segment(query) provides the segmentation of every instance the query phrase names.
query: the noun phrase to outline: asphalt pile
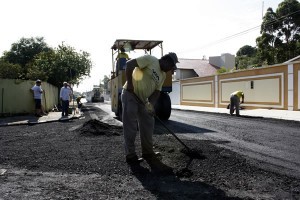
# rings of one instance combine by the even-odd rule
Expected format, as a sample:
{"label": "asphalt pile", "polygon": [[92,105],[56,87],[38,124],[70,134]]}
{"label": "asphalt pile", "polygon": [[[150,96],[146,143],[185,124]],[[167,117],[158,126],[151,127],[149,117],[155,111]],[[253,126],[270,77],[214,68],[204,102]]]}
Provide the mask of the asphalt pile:
{"label": "asphalt pile", "polygon": [[78,130],[79,131],[81,135],[88,136],[102,136],[100,135],[107,136],[120,136],[120,134],[122,131],[122,127],[118,126],[110,125],[100,121],[96,119],[92,119],[90,120],[85,122]]}

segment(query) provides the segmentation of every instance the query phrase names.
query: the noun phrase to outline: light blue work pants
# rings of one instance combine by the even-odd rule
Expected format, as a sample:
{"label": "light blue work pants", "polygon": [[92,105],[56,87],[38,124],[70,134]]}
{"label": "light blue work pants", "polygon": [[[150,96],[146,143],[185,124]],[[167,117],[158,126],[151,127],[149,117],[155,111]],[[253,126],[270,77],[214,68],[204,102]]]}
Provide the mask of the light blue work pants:
{"label": "light blue work pants", "polygon": [[[153,154],[153,142],[152,138],[154,129],[154,117],[149,114],[145,108],[144,104],[138,101],[136,96],[134,94],[127,91],[123,89],[121,97],[122,105],[122,112],[123,128],[125,151],[126,156],[130,157],[136,155],[135,142],[137,132],[139,131],[141,142],[142,154]],[[137,130],[137,125],[138,127],[139,130]]]}

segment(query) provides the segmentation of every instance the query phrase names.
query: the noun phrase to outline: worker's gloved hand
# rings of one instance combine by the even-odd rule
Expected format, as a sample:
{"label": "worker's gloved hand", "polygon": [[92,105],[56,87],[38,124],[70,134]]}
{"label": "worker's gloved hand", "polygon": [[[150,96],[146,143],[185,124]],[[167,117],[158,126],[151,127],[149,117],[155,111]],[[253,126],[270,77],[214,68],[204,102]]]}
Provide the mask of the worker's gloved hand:
{"label": "worker's gloved hand", "polygon": [[145,105],[145,107],[148,113],[153,116],[155,115],[155,110],[153,105],[148,101],[147,101]]}

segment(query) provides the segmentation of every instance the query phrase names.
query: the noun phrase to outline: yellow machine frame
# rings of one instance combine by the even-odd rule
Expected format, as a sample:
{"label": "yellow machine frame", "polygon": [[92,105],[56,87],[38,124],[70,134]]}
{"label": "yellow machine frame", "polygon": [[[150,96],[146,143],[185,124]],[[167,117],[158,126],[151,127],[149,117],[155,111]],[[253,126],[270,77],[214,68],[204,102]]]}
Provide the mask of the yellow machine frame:
{"label": "yellow machine frame", "polygon": [[[157,47],[161,49],[161,56],[163,56],[163,44],[162,46],[163,41],[155,40],[139,40],[121,39],[117,39],[111,48],[112,52],[112,68],[110,85],[111,99],[111,108],[113,112],[115,112],[116,116],[121,118],[122,108],[120,96],[121,96],[122,88],[126,80],[125,74],[125,70],[120,68],[115,62],[118,54],[120,53],[120,48],[124,48],[128,50],[142,50],[146,54],[152,54],[152,49]],[[168,119],[170,115],[171,111],[171,103],[170,99],[168,95],[172,90],[172,73],[170,70],[167,74],[166,79],[163,85],[163,87],[161,92],[163,100],[158,101],[156,108],[160,108],[157,112],[158,116],[163,119]],[[163,104],[165,105],[158,105]]]}

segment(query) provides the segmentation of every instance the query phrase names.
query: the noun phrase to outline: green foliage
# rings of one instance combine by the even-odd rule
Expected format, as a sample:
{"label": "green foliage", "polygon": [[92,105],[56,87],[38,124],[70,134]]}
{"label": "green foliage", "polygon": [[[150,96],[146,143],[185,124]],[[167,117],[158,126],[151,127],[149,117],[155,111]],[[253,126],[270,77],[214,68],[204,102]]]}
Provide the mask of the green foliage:
{"label": "green foliage", "polygon": [[22,71],[22,69],[20,65],[18,64],[14,64],[7,62],[2,59],[0,59],[0,78],[7,79],[19,79],[21,75]]}
{"label": "green foliage", "polygon": [[258,56],[261,63],[273,64],[280,63],[284,62],[300,54],[300,49],[296,47],[299,45],[300,33],[300,3],[296,0],[285,0],[279,4],[277,9],[275,13],[270,7],[264,17],[263,22],[261,26],[261,36],[257,38],[256,42],[258,47]]}
{"label": "green foliage", "polygon": [[217,70],[217,74],[220,74],[230,72],[230,69],[228,69],[223,66],[221,68]]}
{"label": "green foliage", "polygon": [[27,79],[27,75],[29,63],[33,61],[35,56],[40,53],[42,52],[46,52],[51,50],[45,42],[43,37],[38,37],[34,38],[30,37],[32,38],[22,38],[17,42],[12,44],[10,51],[8,51],[4,52],[4,56],[3,57],[4,61],[5,61],[12,64],[17,64],[21,66],[22,68],[21,78],[26,79]]}
{"label": "green foliage", "polygon": [[38,55],[34,61],[31,66],[33,68],[37,68],[44,72],[48,76],[47,82],[48,82],[58,87],[62,86],[63,82],[66,81],[72,84],[79,84],[82,79],[90,74],[90,70],[92,66],[92,64],[89,58],[89,54],[83,51],[79,53],[74,50],[74,48],[67,46],[62,43],[62,45],[59,45],[57,49],[49,52],[44,52]]}
{"label": "green foliage", "polygon": [[254,47],[248,46],[250,45],[245,45],[238,50],[236,58],[236,63],[237,69],[243,69],[252,68],[258,66],[259,60],[257,56],[257,49]]}
{"label": "green foliage", "polygon": [[47,81],[49,76],[48,76],[47,72],[42,70],[38,67],[34,65],[30,65],[27,69],[28,69],[26,78],[31,80],[35,80],[39,79],[42,80]]}
{"label": "green foliage", "polygon": [[17,43],[13,43],[10,51],[5,51],[0,60],[0,78],[17,78],[34,80],[39,79],[46,81],[60,88],[65,80],[73,84],[78,84],[85,76],[89,76],[92,65],[87,52],[82,51],[76,52],[74,48],[63,44],[58,46],[56,49],[49,48],[42,38],[36,37],[38,38],[22,38]]}
{"label": "green foliage", "polygon": [[237,56],[236,59],[237,68],[240,69],[247,69],[262,66],[258,64],[254,64],[256,63],[259,63],[258,57],[254,56]]}
{"label": "green foliage", "polygon": [[300,55],[300,3],[296,0],[285,0],[279,4],[275,13],[272,8],[268,8],[268,9],[263,19],[263,22],[261,26],[261,35],[256,40],[257,48],[246,45],[242,47],[238,50],[236,60],[236,64],[238,69],[244,69],[248,68],[259,67],[263,65],[270,65],[284,62],[299,55]]}
{"label": "green foliage", "polygon": [[244,45],[246,46],[241,47],[238,51],[236,55],[239,56],[254,56],[256,53],[256,48],[248,45]]}
{"label": "green foliage", "polygon": [[108,76],[104,75],[103,82],[102,80],[104,89],[108,90],[106,89],[108,89],[108,84],[110,80],[110,78]]}

